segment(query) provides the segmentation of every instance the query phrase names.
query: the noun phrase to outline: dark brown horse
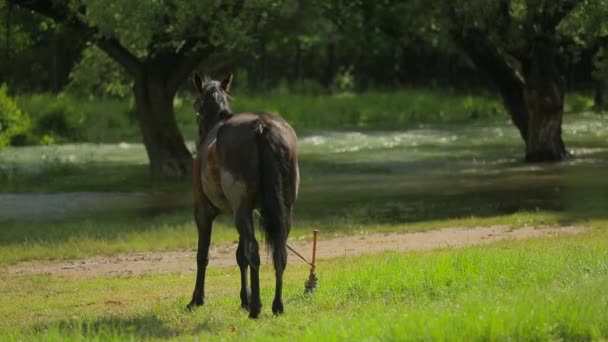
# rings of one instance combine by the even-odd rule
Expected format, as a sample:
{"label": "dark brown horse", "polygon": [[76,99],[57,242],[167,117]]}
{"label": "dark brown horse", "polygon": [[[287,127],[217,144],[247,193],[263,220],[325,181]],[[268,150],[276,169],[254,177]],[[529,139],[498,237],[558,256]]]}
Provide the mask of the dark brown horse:
{"label": "dark brown horse", "polygon": [[[292,209],[297,196],[299,181],[299,172],[297,160],[297,138],[293,129],[282,118],[266,113],[245,113],[233,114],[229,106],[228,95],[232,81],[232,74],[221,82],[203,79],[196,73],[193,80],[200,94],[194,103],[198,125],[198,152],[195,160],[194,171],[195,219],[198,231],[197,276],[192,300],[187,308],[204,305],[204,285],[213,219],[220,213],[232,213],[239,236],[239,241],[236,256],[241,275],[241,306],[249,311],[249,317],[257,318],[261,310],[259,279],[260,260],[258,243],[255,236],[252,215],[254,210],[259,210],[267,244],[272,254],[276,277],[276,287],[272,310],[274,314],[281,314],[284,308],[282,300],[282,279],[287,260],[286,243],[291,224]],[[251,291],[248,290],[247,281],[248,268],[250,273]]]}

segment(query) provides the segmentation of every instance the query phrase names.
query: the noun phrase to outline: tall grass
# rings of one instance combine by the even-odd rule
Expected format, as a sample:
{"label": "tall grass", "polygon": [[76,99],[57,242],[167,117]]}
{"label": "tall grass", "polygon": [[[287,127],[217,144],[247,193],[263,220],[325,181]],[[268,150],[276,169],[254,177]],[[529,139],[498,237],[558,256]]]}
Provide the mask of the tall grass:
{"label": "tall grass", "polygon": [[[265,111],[282,115],[297,129],[383,128],[424,123],[446,123],[481,118],[495,117],[502,114],[501,104],[496,100],[490,97],[474,95],[457,95],[442,91],[418,89],[412,89],[395,92],[385,93],[372,92],[360,94],[318,95],[234,95],[233,104],[234,111]],[[78,138],[88,142],[106,142],[137,141],[141,140],[135,117],[133,99],[76,99],[64,94],[57,96],[48,94],[28,95],[18,97],[19,106],[35,118],[53,108],[65,108],[70,116],[83,115],[85,120],[79,123],[81,131]],[[194,140],[195,122],[191,104],[192,100],[189,96],[183,97],[177,96],[174,102],[176,118],[187,140]],[[73,108],[77,102],[77,111]]]}
{"label": "tall grass", "polygon": [[252,110],[263,110],[278,114],[284,117],[297,128],[320,129],[377,128],[396,127],[422,123],[446,123],[493,117],[503,114],[500,103],[495,99],[483,96],[468,95],[468,96],[450,94],[444,92],[419,89],[411,89],[396,92],[386,93],[341,94],[332,96],[274,95],[260,97],[235,95],[234,106],[237,111]]}
{"label": "tall grass", "polygon": [[[297,130],[376,129],[396,129],[421,124],[453,123],[492,118],[506,118],[505,111],[499,98],[487,95],[459,93],[438,89],[407,89],[391,92],[346,93],[319,95],[289,94],[234,94],[232,102],[234,111],[264,111],[278,114],[286,118]],[[37,94],[20,96],[17,100],[20,107],[36,119],[49,110],[66,110],[70,117],[82,115],[85,119],[78,123],[78,140],[97,143],[104,142],[110,143],[123,141],[132,142],[141,140],[139,129],[135,117],[134,99],[79,99],[66,95]],[[174,103],[176,119],[186,140],[194,140],[196,131],[191,95],[176,96]],[[567,95],[565,107],[567,112],[590,111],[594,101],[582,92]]]}

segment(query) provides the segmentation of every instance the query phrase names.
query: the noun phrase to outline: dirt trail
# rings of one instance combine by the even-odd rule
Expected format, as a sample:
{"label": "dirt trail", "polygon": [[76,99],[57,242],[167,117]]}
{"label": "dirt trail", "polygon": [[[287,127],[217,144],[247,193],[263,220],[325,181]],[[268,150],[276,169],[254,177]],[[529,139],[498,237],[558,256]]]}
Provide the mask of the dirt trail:
{"label": "dirt trail", "polygon": [[[542,228],[527,227],[514,229],[508,226],[493,226],[489,227],[461,228],[448,228],[424,232],[372,234],[336,237],[319,241],[317,255],[318,259],[322,259],[378,253],[391,250],[398,251],[408,251],[444,248],[455,248],[504,240],[514,240],[538,237],[581,233],[584,228],[574,226]],[[0,272],[11,275],[48,274],[76,278],[100,276],[135,275],[150,273],[187,272],[195,271],[196,250],[179,250],[166,252],[149,252],[122,254],[109,257],[100,256],[65,262],[42,262],[38,261],[24,262],[10,266]],[[236,244],[232,245],[212,246],[210,253],[210,267],[223,267],[236,266],[235,256]],[[290,245],[305,255],[309,255],[312,248],[312,241],[289,241]],[[301,260],[290,253],[289,264],[302,264]],[[266,253],[262,252],[262,263],[271,265],[271,261]]]}

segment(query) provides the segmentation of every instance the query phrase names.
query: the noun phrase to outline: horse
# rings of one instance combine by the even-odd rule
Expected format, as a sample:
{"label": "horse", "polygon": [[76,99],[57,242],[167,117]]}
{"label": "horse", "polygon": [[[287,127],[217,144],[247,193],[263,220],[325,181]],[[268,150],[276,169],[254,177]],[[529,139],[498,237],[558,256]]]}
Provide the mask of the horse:
{"label": "horse", "polygon": [[[286,243],[291,228],[293,207],[297,197],[299,186],[299,171],[297,155],[297,137],[295,131],[284,119],[265,112],[247,112],[235,114],[230,109],[229,94],[233,78],[232,73],[221,82],[201,77],[195,72],[193,80],[199,94],[194,103],[198,128],[197,151],[193,165],[194,216],[198,232],[197,273],[192,299],[187,307],[191,309],[204,304],[205,273],[209,258],[209,248],[213,221],[218,214],[225,213],[232,214],[239,236],[236,258],[240,271],[241,281],[240,299],[242,308],[249,311],[249,318],[257,318],[261,311],[259,276],[260,259],[258,243],[255,236],[252,212],[258,211],[261,217],[261,226],[268,250],[272,253],[276,282],[275,295],[272,305],[273,315],[283,314],[284,308],[282,299],[283,277],[287,261]],[[250,290],[247,283],[248,269],[250,274]]]}

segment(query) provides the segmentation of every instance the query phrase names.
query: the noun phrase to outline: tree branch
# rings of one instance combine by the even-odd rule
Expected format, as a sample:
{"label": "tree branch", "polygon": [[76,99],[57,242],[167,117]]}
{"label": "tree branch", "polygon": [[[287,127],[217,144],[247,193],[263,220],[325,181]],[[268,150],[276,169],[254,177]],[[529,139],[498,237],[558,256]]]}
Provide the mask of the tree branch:
{"label": "tree branch", "polygon": [[228,51],[218,52],[213,52],[213,47],[196,52],[194,52],[182,58],[170,75],[168,82],[168,86],[172,89],[176,89],[191,75],[194,70],[202,64],[204,67],[203,73],[212,73],[219,69],[223,68],[232,63],[238,58],[238,56]]}
{"label": "tree branch", "polygon": [[[505,107],[509,113],[513,122],[517,126],[524,141],[527,139],[528,125],[528,116],[523,97],[523,91],[525,83],[522,73],[522,65],[521,55],[519,60],[504,51],[492,41],[490,33],[484,32],[479,27],[474,27],[463,30],[464,25],[455,8],[449,8],[449,16],[453,23],[450,34],[462,51],[466,54],[476,67],[492,81],[500,92]],[[498,24],[493,28],[498,30],[497,34],[506,33],[508,29],[500,26],[509,24],[510,19],[502,17],[509,14],[504,12],[506,7],[502,6],[500,12],[495,19]]]}
{"label": "tree branch", "polygon": [[32,11],[52,19],[67,26],[79,31],[85,35],[112,58],[126,69],[128,73],[135,77],[142,71],[142,63],[136,56],[129,51],[115,38],[110,38],[100,35],[97,28],[89,25],[81,20],[76,13],[68,7],[67,2],[57,2],[50,0],[9,0],[9,2],[18,6]]}
{"label": "tree branch", "polygon": [[548,15],[541,16],[540,21],[541,26],[543,31],[553,32],[562,20],[571,12],[576,8],[580,1],[576,0],[566,0],[561,2],[561,4],[556,5],[556,9]]}
{"label": "tree branch", "polygon": [[[229,64],[235,60],[234,54],[226,53],[214,53],[216,49],[210,45],[208,41],[203,37],[192,36],[183,43],[177,51],[178,58],[167,81],[167,86],[171,89],[177,89],[191,74],[201,63],[214,65],[206,68],[206,72],[211,72],[225,65]],[[239,16],[243,9],[244,5],[244,0],[238,0],[232,8],[230,12],[231,17]],[[198,43],[208,44],[201,50],[197,50]]]}
{"label": "tree branch", "polygon": [[97,46],[109,55],[113,59],[122,66],[123,66],[130,75],[136,78],[140,76],[143,71],[143,67],[141,61],[129,51],[115,38],[110,38],[100,37],[94,40]]}

